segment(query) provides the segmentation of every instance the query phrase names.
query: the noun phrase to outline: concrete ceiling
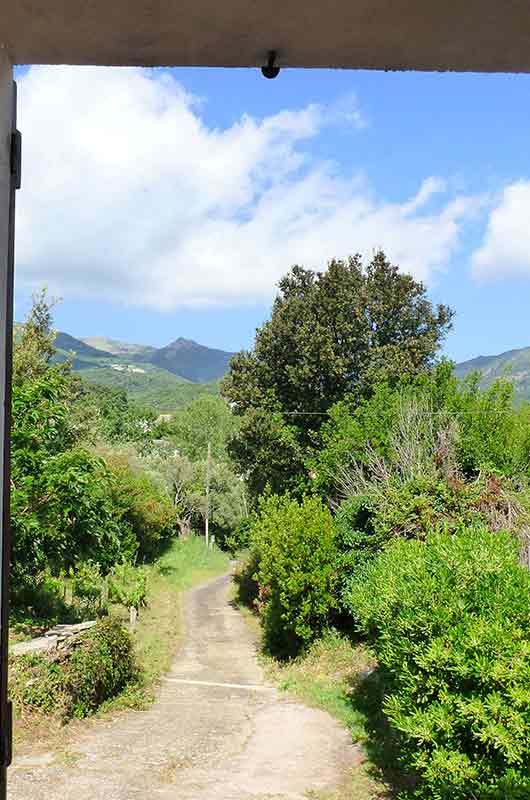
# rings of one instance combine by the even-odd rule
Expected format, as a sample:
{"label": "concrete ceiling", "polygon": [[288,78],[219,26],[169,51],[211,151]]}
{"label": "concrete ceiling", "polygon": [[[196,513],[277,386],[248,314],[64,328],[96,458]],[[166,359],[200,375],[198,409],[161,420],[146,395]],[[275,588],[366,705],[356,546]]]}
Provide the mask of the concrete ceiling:
{"label": "concrete ceiling", "polygon": [[227,66],[235,67],[263,65],[269,49],[277,49],[281,66],[517,72],[530,70],[530,0],[45,0],[0,0],[0,43],[7,48],[13,63],[41,63]]}

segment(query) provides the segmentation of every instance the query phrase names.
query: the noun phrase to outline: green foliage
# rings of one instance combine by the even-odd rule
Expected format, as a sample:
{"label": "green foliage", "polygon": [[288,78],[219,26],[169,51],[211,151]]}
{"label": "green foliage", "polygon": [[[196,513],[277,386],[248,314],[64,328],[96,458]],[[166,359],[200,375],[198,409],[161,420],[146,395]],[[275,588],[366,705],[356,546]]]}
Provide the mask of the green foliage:
{"label": "green foliage", "polygon": [[65,600],[65,587],[64,578],[55,576],[47,569],[33,576],[31,581],[27,580],[12,587],[11,600],[10,631],[16,636],[31,637],[40,635],[44,631],[60,623],[72,623],[78,621],[75,611]]}
{"label": "green foliage", "polygon": [[141,408],[130,402],[124,390],[98,385],[90,385],[76,376],[72,376],[77,393],[74,410],[79,414],[92,415],[92,438],[111,443],[138,442],[148,441],[154,435],[156,415],[151,409]]}
{"label": "green foliage", "polygon": [[[194,530],[204,530],[206,514],[209,513],[210,529],[222,547],[248,511],[244,482],[234,472],[232,466],[228,463],[211,459],[209,466],[206,460],[193,462],[185,456],[179,454],[169,442],[162,442],[143,459],[143,466],[164,485],[166,490],[172,497],[180,536],[187,536]],[[208,497],[206,491],[209,482],[209,492]]]}
{"label": "green foliage", "polygon": [[[335,403],[349,396],[359,398],[368,395],[375,384],[385,379],[392,384],[406,375],[414,376],[430,367],[442,340],[451,326],[452,311],[444,305],[434,308],[427,298],[425,287],[400,271],[379,251],[365,267],[359,256],[331,261],[326,272],[318,273],[296,266],[281,280],[270,320],[257,331],[253,352],[240,352],[232,359],[229,374],[222,383],[222,391],[240,416],[255,412],[289,414],[294,434],[286,467],[298,465],[312,439],[312,434],[320,428],[323,414]],[[252,433],[255,419],[243,423],[233,452],[242,471],[251,470],[253,461],[261,463],[262,485],[268,482],[278,491],[288,488],[277,484],[285,476],[277,467],[278,456],[270,458],[283,432],[275,436]],[[275,427],[288,426],[280,415]]]}
{"label": "green foliage", "polygon": [[110,574],[109,591],[109,598],[113,601],[122,605],[127,608],[134,608],[138,610],[147,604],[148,590],[146,571],[125,562],[115,566]]}
{"label": "green foliage", "polygon": [[252,496],[257,497],[264,492],[267,485],[274,492],[288,491],[297,495],[303,494],[308,485],[304,472],[304,449],[298,441],[298,432],[295,424],[287,424],[279,412],[271,413],[263,409],[249,409],[241,419],[238,434],[231,439],[229,446],[230,455],[246,479],[247,485]]}
{"label": "green foliage", "polygon": [[97,623],[94,629],[89,631],[82,646],[75,649],[69,663],[66,675],[66,685],[72,698],[72,717],[84,717],[92,713],[105,701],[117,695],[135,676],[134,649],[132,639],[126,628],[116,619],[108,618]]}
{"label": "green foliage", "polygon": [[388,454],[389,441],[399,399],[399,391],[384,383],[375,386],[370,398],[363,398],[356,406],[346,400],[340,401],[330,408],[329,415],[320,432],[320,448],[310,457],[308,465],[312,481],[312,490],[324,497],[333,497],[337,492],[337,482],[342,470],[348,467],[354,457],[359,463],[365,463],[373,452],[381,456]]}
{"label": "green foliage", "polygon": [[10,693],[19,712],[23,709],[58,715],[64,722],[73,717],[86,717],[95,711],[102,703],[118,694],[136,675],[133,644],[130,634],[117,619],[108,618],[98,622],[95,627],[84,634],[80,644],[71,652],[66,651],[57,657],[42,655],[29,655],[12,659],[10,674]]}
{"label": "green foliage", "polygon": [[238,354],[232,361],[230,374],[223,384],[223,391],[235,404],[238,412],[257,407],[279,407],[293,411],[324,411],[347,394],[373,384],[375,376],[387,375],[392,379],[405,373],[414,374],[429,367],[442,339],[451,325],[452,313],[445,305],[434,309],[426,297],[424,286],[398,270],[380,251],[365,268],[359,256],[343,261],[331,260],[325,273],[319,273],[296,266],[279,282],[280,292],[275,301],[271,318],[257,333],[254,352]]}
{"label": "green foliage", "polygon": [[114,479],[112,485],[112,497],[115,513],[119,518],[122,527],[130,532],[131,545],[127,550],[122,546],[122,555],[130,559],[135,556],[142,561],[151,560],[159,554],[175,534],[177,526],[177,514],[166,491],[152,480],[148,474],[132,469],[126,458],[117,453],[107,453],[107,459]]}
{"label": "green foliage", "polygon": [[23,465],[15,457],[13,471],[12,512],[13,546],[13,575],[15,582],[23,580],[49,566],[58,570],[72,565],[79,559],[93,558],[107,568],[116,560],[121,550],[123,532],[116,517],[110,487],[110,477],[105,463],[83,450],[69,450],[62,453],[31,460],[36,466],[36,472],[29,471],[27,463]]}
{"label": "green foliage", "polygon": [[29,380],[39,379],[48,369],[51,360],[55,352],[54,343],[55,333],[52,329],[52,318],[51,311],[53,304],[48,301],[46,289],[42,289],[40,293],[33,295],[32,307],[23,325],[15,326],[15,332],[13,346],[13,383],[15,387]]}
{"label": "green foliage", "polygon": [[399,738],[402,764],[420,780],[415,796],[435,800],[526,798],[530,790],[528,767],[530,760],[530,691],[530,574],[518,565],[517,540],[505,533],[464,527],[456,535],[432,534],[424,541],[397,541],[363,569],[351,588],[348,604],[361,629],[369,637],[383,673],[385,692],[384,710]]}
{"label": "green foliage", "polygon": [[480,391],[478,374],[472,374],[464,381],[455,393],[451,409],[457,413],[459,422],[458,453],[458,461],[465,474],[475,474],[481,470],[514,476],[527,471],[530,461],[530,403],[516,408],[514,404],[514,392],[512,384],[501,380],[496,381],[485,391]]}
{"label": "green foliage", "polygon": [[[490,396],[485,397],[474,387],[458,386],[442,364],[433,375],[391,392],[387,404],[391,415],[384,418],[384,437],[379,436],[369,427],[367,439],[358,436],[349,455],[345,449],[335,463],[338,489],[344,498],[336,516],[337,542],[341,555],[341,595],[361,564],[372,558],[396,537],[424,539],[433,529],[453,532],[463,526],[487,526],[494,530],[502,528],[519,531],[528,523],[528,499],[520,481],[510,477],[518,457],[507,455],[510,446],[515,454],[519,444],[506,441],[506,419],[517,418],[519,412],[505,408],[498,425],[488,425],[492,415],[486,414],[484,439],[476,435],[475,418],[480,418],[485,408],[499,411]],[[370,401],[349,419],[349,429],[359,433],[359,419],[377,420],[386,388],[373,395],[375,416]],[[337,453],[337,437],[344,425],[331,431],[329,452],[332,457]],[[499,475],[502,451],[506,475]],[[504,405],[505,395],[500,391],[493,398],[501,397]],[[458,417],[453,411],[457,408],[462,412]],[[491,474],[496,465],[498,474]]]}
{"label": "green foliage", "polygon": [[[39,595],[39,576],[46,573],[56,574],[82,563],[81,571],[92,569],[105,573],[116,563],[138,557],[142,560],[153,558],[176,532],[176,513],[168,493],[140,470],[135,472],[127,463],[117,464],[111,469],[106,461],[89,450],[90,443],[105,438],[110,441],[134,440],[138,443],[150,435],[155,416],[130,408],[124,393],[96,389],[88,390],[62,366],[52,365],[53,347],[50,308],[43,293],[36,301],[27,322],[19,330],[15,344],[18,366],[13,392],[12,467],[12,515],[13,547],[12,570],[14,597],[21,597],[22,588],[29,589],[32,582]],[[88,614],[90,604],[88,594],[85,598]]]}
{"label": "green foliage", "polygon": [[356,478],[359,467],[377,472],[386,461],[386,469],[396,474],[403,464],[410,478],[414,469],[418,475],[448,473],[452,471],[468,478],[476,477],[482,472],[501,474],[510,477],[518,477],[527,472],[530,461],[530,405],[514,408],[512,387],[507,382],[497,381],[485,393],[480,390],[477,374],[460,383],[452,373],[452,365],[448,362],[442,362],[430,372],[392,387],[387,384],[376,385],[371,395],[354,408],[350,402],[340,402],[330,410],[328,419],[321,431],[321,450],[309,461],[313,490],[326,497],[337,498],[343,490],[344,473],[352,471]]}
{"label": "green foliage", "polygon": [[252,520],[252,516],[243,516],[234,528],[228,529],[222,540],[218,542],[219,546],[226,550],[232,555],[236,556],[239,552],[247,550],[250,546],[251,542]]}
{"label": "green foliage", "polygon": [[232,416],[229,406],[222,398],[211,395],[203,395],[175,413],[170,422],[164,423],[160,426],[159,431],[172,441],[181,453],[192,461],[203,461],[206,457],[208,445],[210,442],[212,458],[216,461],[227,460],[227,441],[235,431],[236,425],[236,419]]}
{"label": "green foliage", "polygon": [[252,529],[252,538],[259,553],[259,569],[260,599],[266,646],[272,651],[283,656],[292,655],[319,635],[327,626],[330,612],[335,606],[334,589],[336,581],[335,566],[335,536],[331,514],[318,498],[305,497],[300,501],[288,497],[270,496],[262,499],[259,512]]}
{"label": "green foliage", "polygon": [[83,612],[83,616],[94,617],[103,610],[101,607],[101,599],[103,588],[103,579],[100,564],[91,560],[77,563],[74,568],[70,568],[69,574],[72,597],[78,600],[81,604]]}

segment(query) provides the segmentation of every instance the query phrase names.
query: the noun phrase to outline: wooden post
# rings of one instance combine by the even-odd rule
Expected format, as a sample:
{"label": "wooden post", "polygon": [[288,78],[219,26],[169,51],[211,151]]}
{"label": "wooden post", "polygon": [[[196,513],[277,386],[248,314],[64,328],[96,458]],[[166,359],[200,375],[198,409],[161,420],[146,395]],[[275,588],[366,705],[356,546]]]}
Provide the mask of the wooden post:
{"label": "wooden post", "polygon": [[108,576],[105,576],[102,581],[100,599],[100,606],[103,611],[108,607],[109,597],[109,581]]}

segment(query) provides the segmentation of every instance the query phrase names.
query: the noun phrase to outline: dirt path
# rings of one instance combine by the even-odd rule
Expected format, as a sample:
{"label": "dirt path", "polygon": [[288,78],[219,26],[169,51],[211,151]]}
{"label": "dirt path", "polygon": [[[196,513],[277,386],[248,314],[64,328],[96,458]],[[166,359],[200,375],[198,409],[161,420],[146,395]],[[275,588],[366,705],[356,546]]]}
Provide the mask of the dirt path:
{"label": "dirt path", "polygon": [[229,577],[222,577],[187,593],[185,607],[185,642],[162,686],[157,702],[145,712],[130,712],[109,720],[90,723],[71,746],[71,765],[59,762],[51,752],[20,757],[9,770],[9,799],[14,800],[125,800],[156,798],[168,800],[302,800],[308,791],[321,792],[338,786],[357,757],[347,733],[326,714],[291,701],[266,684],[256,658],[256,646],[248,625],[228,601]]}

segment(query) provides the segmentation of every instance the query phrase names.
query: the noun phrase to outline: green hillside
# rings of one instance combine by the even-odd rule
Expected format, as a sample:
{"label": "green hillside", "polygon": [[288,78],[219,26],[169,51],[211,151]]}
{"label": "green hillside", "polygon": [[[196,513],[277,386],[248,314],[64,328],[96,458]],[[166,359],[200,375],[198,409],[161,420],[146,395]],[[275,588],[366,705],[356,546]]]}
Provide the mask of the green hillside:
{"label": "green hillside", "polygon": [[83,369],[82,374],[83,379],[92,383],[125,390],[130,398],[140,405],[145,405],[161,413],[171,413],[177,408],[185,405],[203,394],[219,394],[219,383],[199,384],[181,379],[164,370],[155,367],[151,365],[144,365],[142,372],[119,371],[111,367],[99,367]]}
{"label": "green hillside", "polygon": [[115,339],[104,337],[97,337],[86,337],[80,340],[84,344],[101,351],[105,351],[112,355],[122,355],[126,356],[137,355],[147,355],[154,352],[157,348],[146,345],[141,345],[123,342]]}
{"label": "green hillside", "polygon": [[455,368],[455,374],[461,378],[473,371],[479,371],[482,375],[481,386],[486,389],[496,378],[506,378],[514,383],[516,398],[520,400],[530,399],[530,346],[505,352],[498,355],[488,356],[480,356],[458,364]]}
{"label": "green hillside", "polygon": [[75,352],[77,356],[85,358],[98,358],[96,359],[111,357],[111,353],[101,349],[91,346],[83,341],[63,332],[57,332],[54,343],[56,349],[67,353]]}

